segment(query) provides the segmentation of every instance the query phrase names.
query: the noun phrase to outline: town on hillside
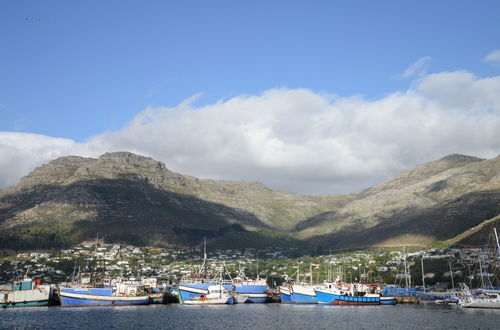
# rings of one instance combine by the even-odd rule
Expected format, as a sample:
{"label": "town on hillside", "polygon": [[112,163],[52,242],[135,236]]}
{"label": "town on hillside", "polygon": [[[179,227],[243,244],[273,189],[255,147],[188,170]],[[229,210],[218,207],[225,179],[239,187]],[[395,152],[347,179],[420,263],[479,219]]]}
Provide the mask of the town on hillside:
{"label": "town on hillside", "polygon": [[[243,270],[246,275],[252,278],[266,278],[270,287],[276,287],[289,280],[299,279],[319,283],[336,277],[346,281],[356,281],[388,285],[421,287],[423,283],[428,290],[441,290],[450,289],[460,283],[465,283],[470,287],[484,287],[484,280],[491,285],[499,285],[495,261],[488,257],[490,251],[478,248],[449,248],[425,250],[398,250],[385,248],[373,250],[337,253],[328,255],[294,257],[300,252],[293,248],[268,248],[259,250],[249,248],[245,249],[230,249],[207,251],[207,273],[216,276],[223,265],[228,275],[235,277]],[[203,261],[203,252],[201,247],[189,249],[141,247],[92,241],[79,244],[70,248],[54,252],[38,251],[18,253],[0,258],[0,284],[11,283],[19,273],[23,273],[34,279],[39,279],[44,283],[55,284],[67,281],[78,271],[83,272],[93,271],[103,278],[156,278],[161,282],[171,284],[177,283],[182,277],[190,275],[198,270]]]}

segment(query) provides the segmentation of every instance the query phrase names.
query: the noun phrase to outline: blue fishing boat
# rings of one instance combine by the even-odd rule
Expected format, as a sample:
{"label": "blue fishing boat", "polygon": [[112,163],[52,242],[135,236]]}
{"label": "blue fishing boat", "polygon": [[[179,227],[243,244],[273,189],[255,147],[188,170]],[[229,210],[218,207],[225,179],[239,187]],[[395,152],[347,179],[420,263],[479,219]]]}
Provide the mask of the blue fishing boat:
{"label": "blue fishing boat", "polygon": [[296,279],[295,283],[289,285],[290,298],[290,302],[296,304],[317,304],[317,299],[316,294],[314,289],[318,286],[313,285],[312,276],[313,269],[312,267],[317,265],[310,264],[310,271],[305,277],[309,277],[310,282],[300,282],[300,264],[297,264]]}
{"label": "blue fishing boat", "polygon": [[224,289],[231,291],[233,290],[232,281],[227,281],[223,280],[223,268],[220,269],[220,276],[216,279],[207,279],[207,263],[206,238],[204,240],[204,248],[203,263],[198,272],[196,273],[191,273],[188,277],[183,277],[178,284],[179,300],[181,304],[189,304],[190,300],[199,301],[202,297],[206,297],[209,293],[209,288],[218,285],[222,285]]}
{"label": "blue fishing boat", "polygon": [[218,284],[219,285],[210,285],[207,289],[207,294],[202,294],[198,297],[194,297],[188,300],[182,302],[183,304],[194,305],[202,305],[225,304],[234,304],[235,300],[231,292],[226,288],[222,285]]}
{"label": "blue fishing boat", "polygon": [[260,279],[257,275],[257,279],[251,279],[247,278],[243,269],[240,264],[238,276],[232,279],[232,285],[233,283],[232,291],[235,296],[248,296],[246,302],[251,303],[264,303],[267,301],[269,288],[265,279]]}
{"label": "blue fishing boat", "polygon": [[179,296],[181,303],[188,300],[195,299],[208,294],[208,287],[211,286],[216,285],[215,281],[213,282],[202,282],[202,280],[198,281],[195,279],[191,280],[189,279],[185,279],[178,284]]}
{"label": "blue fishing boat", "polygon": [[397,303],[396,297],[382,297],[380,294],[380,287],[377,285],[358,283],[345,283],[337,282],[335,283],[324,283],[321,288],[315,290],[317,298],[318,304],[339,305],[393,305]]}
{"label": "blue fishing boat", "polygon": [[131,305],[145,305],[149,303],[150,297],[145,293],[140,291],[140,287],[121,282],[116,284],[116,288],[111,288],[107,287],[103,288],[60,288],[58,293],[60,298],[61,306],[108,306]]}
{"label": "blue fishing boat", "polygon": [[[230,292],[236,302],[263,303],[267,301],[269,288],[265,279],[250,279],[246,277],[242,268],[240,267],[238,276],[232,279],[224,266],[220,267],[219,278],[207,278],[207,264],[206,241],[204,239],[204,248],[203,263],[198,272],[182,278],[178,286],[180,302],[184,303],[195,298],[196,302],[202,295],[207,296],[210,286],[220,285]],[[227,275],[225,280],[223,277]]]}
{"label": "blue fishing boat", "polygon": [[336,291],[318,289],[316,290],[317,300],[318,304],[341,305],[380,305],[380,295],[351,296],[348,294],[342,294],[334,292]]}
{"label": "blue fishing boat", "polygon": [[145,305],[149,303],[149,295],[143,295],[138,296],[134,295],[125,295],[113,290],[112,288],[63,288],[59,290],[59,295],[61,303],[61,306],[65,307],[76,306],[108,306],[131,305]]}

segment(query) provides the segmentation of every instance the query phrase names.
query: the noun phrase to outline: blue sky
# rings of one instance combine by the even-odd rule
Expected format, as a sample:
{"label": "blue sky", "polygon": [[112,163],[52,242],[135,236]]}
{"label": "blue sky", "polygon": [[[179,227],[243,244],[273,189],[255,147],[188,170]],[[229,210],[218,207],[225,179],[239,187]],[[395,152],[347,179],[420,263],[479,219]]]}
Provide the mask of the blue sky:
{"label": "blue sky", "polygon": [[199,102],[211,102],[241,94],[255,94],[274,87],[305,88],[344,96],[360,94],[375,98],[408,86],[408,81],[395,78],[411,63],[424,56],[432,56],[432,69],[438,71],[467,69],[483,75],[493,74],[492,68],[477,60],[499,46],[500,2],[494,1],[190,1],[2,1],[0,13],[0,41],[3,49],[0,64],[0,95],[1,113],[0,130],[33,132],[83,141],[90,136],[105,131],[118,129],[147,105],[174,105],[195,93],[204,93]]}
{"label": "blue sky", "polygon": [[[394,93],[411,91],[422,77],[435,73],[467,71],[479,78],[498,77],[500,70],[499,64],[484,62],[484,57],[500,47],[500,1],[193,1],[15,1],[5,0],[0,3],[0,131],[31,133],[83,143],[104,132],[119,132],[148,107],[174,107],[187,98],[202,93],[193,103],[196,108],[211,105],[242,96],[259,95],[273,89],[305,89],[319,95],[334,95],[347,98],[360,95],[365,101],[378,101]],[[403,77],[403,72],[420,59],[424,59],[418,72]],[[420,158],[396,168],[418,163]]]}

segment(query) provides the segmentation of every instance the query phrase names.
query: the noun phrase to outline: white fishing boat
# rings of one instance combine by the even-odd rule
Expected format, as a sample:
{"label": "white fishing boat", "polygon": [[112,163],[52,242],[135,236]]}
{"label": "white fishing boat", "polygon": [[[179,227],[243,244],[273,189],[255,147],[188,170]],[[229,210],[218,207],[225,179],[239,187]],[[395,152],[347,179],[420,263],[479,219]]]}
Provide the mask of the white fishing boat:
{"label": "white fishing boat", "polygon": [[194,297],[188,300],[183,301],[184,304],[193,305],[201,305],[224,304],[233,304],[234,302],[233,296],[231,294],[228,289],[227,289],[222,285],[210,285],[207,290],[207,294],[202,294],[198,297]]}
{"label": "white fishing boat", "polygon": [[458,299],[458,305],[465,308],[475,308],[496,309],[500,309],[500,295],[498,291],[494,290],[484,290],[479,294],[473,295],[471,293],[466,285],[463,285],[461,291],[457,292],[456,296]]}
{"label": "white fishing boat", "polygon": [[49,298],[51,293],[51,289],[50,285],[40,285],[40,280],[34,281],[26,276],[22,279],[18,279],[8,290],[0,290],[0,307],[22,307],[43,306],[47,306],[49,303]]}
{"label": "white fishing boat", "polygon": [[[496,228],[493,228],[493,233],[494,249],[490,250],[494,252],[492,256],[483,249],[483,252],[478,259],[479,263],[479,277],[481,281],[481,287],[472,293],[467,285],[463,284],[461,286],[461,290],[454,292],[454,298],[458,298],[458,305],[465,308],[477,308],[496,309],[500,309],[500,290],[493,288],[485,265],[491,265],[491,260],[498,260],[498,256],[500,255],[500,244]],[[496,268],[497,267],[492,267],[492,273]]]}

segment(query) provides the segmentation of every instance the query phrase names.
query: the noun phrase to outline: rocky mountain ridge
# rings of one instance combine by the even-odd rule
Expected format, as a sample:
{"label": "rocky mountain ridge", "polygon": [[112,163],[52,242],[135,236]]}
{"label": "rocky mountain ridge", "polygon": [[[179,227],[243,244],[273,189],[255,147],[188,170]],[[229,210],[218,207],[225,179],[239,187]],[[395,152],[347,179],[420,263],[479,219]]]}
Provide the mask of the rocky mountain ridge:
{"label": "rocky mountain ridge", "polygon": [[[235,244],[254,246],[288,244],[311,247],[353,248],[360,246],[398,245],[407,241],[408,229],[421,226],[430,229],[414,237],[415,244],[425,245],[457,235],[457,230],[466,230],[495,215],[500,198],[500,156],[487,160],[461,155],[451,155],[436,161],[427,163],[393,177],[385,182],[355,194],[318,196],[301,195],[272,190],[260,183],[224,181],[200,179],[170,171],[162,162],[128,152],[105,153],[97,159],[73,156],[61,157],[35,169],[16,185],[0,192],[0,249],[15,245],[22,249],[42,245],[49,247],[63,246],[99,233],[111,240],[145,244],[194,244],[202,235],[229,247]],[[453,213],[470,215],[467,219],[458,218],[457,223],[448,217]],[[435,219],[435,223],[428,224],[428,218]],[[448,219],[443,226],[439,219]],[[345,243],[342,237],[352,237]]]}

